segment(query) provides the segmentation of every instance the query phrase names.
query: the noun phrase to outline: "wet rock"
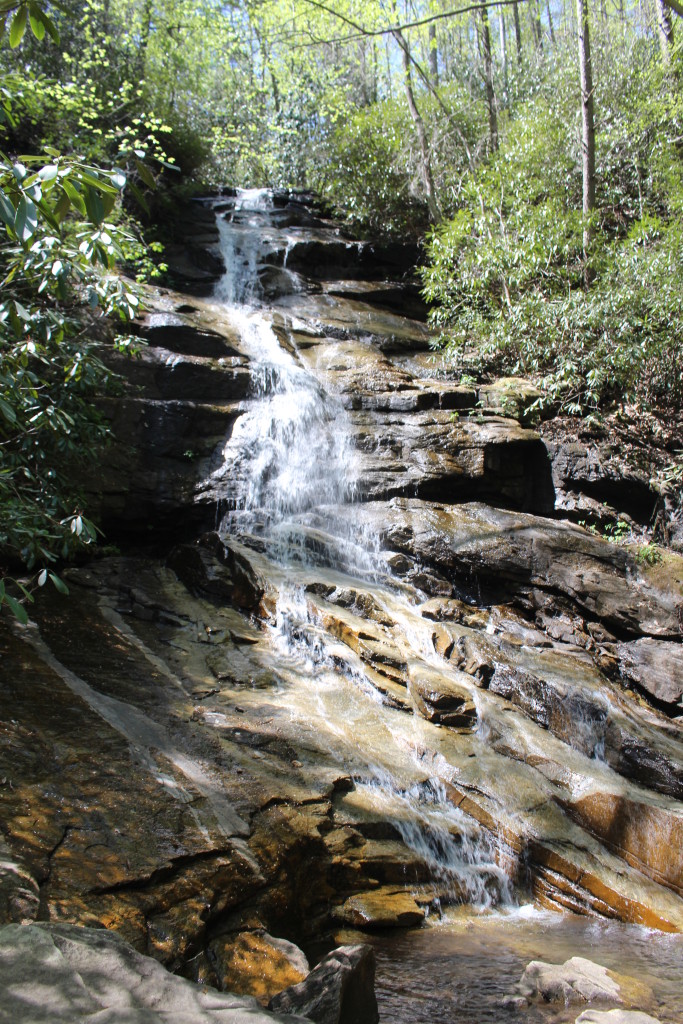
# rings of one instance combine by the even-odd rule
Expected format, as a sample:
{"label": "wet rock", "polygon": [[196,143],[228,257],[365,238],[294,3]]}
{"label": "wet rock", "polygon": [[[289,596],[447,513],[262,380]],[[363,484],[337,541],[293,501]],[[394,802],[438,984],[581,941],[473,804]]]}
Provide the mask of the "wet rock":
{"label": "wet rock", "polygon": [[351,926],[370,929],[377,928],[412,927],[421,924],[425,915],[423,911],[409,893],[402,889],[386,887],[355,895],[346,900],[344,904],[334,912],[337,920]]}
{"label": "wet rock", "polygon": [[259,272],[258,279],[264,298],[269,299],[274,299],[281,296],[298,294],[306,291],[319,290],[319,284],[317,289],[298,274],[291,270],[274,266],[265,265]]}
{"label": "wet rock", "polygon": [[642,638],[632,642],[619,644],[617,651],[621,673],[623,678],[651,696],[659,703],[666,705],[674,712],[683,706],[683,650],[680,644],[655,640],[651,638]]}
{"label": "wet rock", "polygon": [[[640,717],[624,701],[617,689],[603,677],[590,656],[581,650],[519,645],[514,635],[479,632],[444,621],[434,631],[433,638],[436,651],[469,676],[476,685],[498,695],[522,710],[527,717],[588,757],[603,759],[622,775],[654,790],[679,798],[683,795],[683,750],[676,740],[677,730],[662,717],[651,714]],[[490,742],[497,744],[499,739],[492,735]]]}
{"label": "wet rock", "polygon": [[220,982],[222,990],[255,997],[264,1005],[276,994],[304,980],[309,973],[310,968],[304,953],[294,944],[284,939],[275,937],[262,930],[252,932],[243,932],[238,935],[227,935],[212,939],[207,948],[207,953]]}
{"label": "wet rock", "polygon": [[374,990],[375,956],[371,947],[363,945],[339,947],[324,957],[303,982],[286,990],[273,998],[268,1008],[280,1014],[298,1014],[319,1024],[377,1024],[379,1018]]}
{"label": "wet rock", "polygon": [[225,270],[222,258],[203,246],[181,245],[174,243],[167,243],[164,248],[164,259],[168,267],[167,278],[171,285],[188,295],[199,296],[210,296]]}
{"label": "wet rock", "polygon": [[486,628],[490,618],[489,612],[474,605],[454,599],[435,598],[424,602],[421,608],[421,613],[425,618],[436,621],[455,621],[471,627]]}
{"label": "wet rock", "polygon": [[167,558],[167,564],[192,593],[204,595],[214,600],[231,601],[234,595],[235,581],[226,565],[214,553],[218,538],[214,536],[191,544],[179,545],[171,550]]}
{"label": "wet rock", "polygon": [[651,989],[636,979],[616,973],[582,957],[573,957],[561,965],[551,964],[540,961],[533,961],[527,966],[517,987],[518,994],[529,1001],[538,997],[547,1002],[562,1002],[566,1005],[583,1002],[606,1001],[631,1006],[635,1003],[650,1003],[653,998]]}
{"label": "wet rock", "polygon": [[471,683],[469,677],[463,676],[468,685],[463,685],[454,678],[430,669],[420,663],[411,663],[409,670],[409,691],[417,709],[422,716],[433,722],[455,728],[467,730],[477,727],[477,710],[471,695]]}
{"label": "wet rock", "polygon": [[652,806],[639,801],[634,796],[594,792],[582,796],[566,806],[570,815],[584,827],[602,839],[609,848],[615,850],[627,863],[683,896],[683,816],[673,808]]}
{"label": "wet rock", "polygon": [[138,332],[150,347],[163,349],[183,355],[205,357],[215,359],[240,356],[239,352],[224,335],[199,325],[188,318],[173,313],[157,312],[149,314],[145,320],[138,328]]}
{"label": "wet rock", "polygon": [[[26,865],[22,864],[18,858],[12,856],[10,849],[0,834],[0,922],[27,924],[36,919],[39,911],[40,895],[39,885]],[[6,775],[2,781],[2,785],[8,785],[8,779]]]}
{"label": "wet rock", "polygon": [[683,603],[683,558],[670,552],[656,567],[638,563],[632,551],[609,543],[571,525],[473,503],[450,508],[411,499],[395,499],[390,503],[369,502],[356,513],[362,523],[375,524],[391,549],[414,556],[466,587],[475,584],[480,598],[510,599],[510,590],[533,606],[543,608],[551,592],[562,596],[569,605],[579,609],[608,627],[630,635],[646,634],[663,639],[681,638],[680,614]]}
{"label": "wet rock", "polygon": [[512,420],[492,419],[481,423],[467,419],[453,420],[452,414],[444,411],[424,412],[419,410],[420,393],[396,396],[396,404],[416,408],[409,417],[395,412],[373,412],[370,421],[366,412],[352,413],[352,422],[360,451],[360,479],[363,490],[371,499],[391,498],[401,495],[414,495],[427,500],[447,503],[477,498],[541,513],[548,512],[553,508],[554,496],[547,453],[538,435]]}
{"label": "wet rock", "polygon": [[[92,1019],[105,1019],[110,1024],[214,1024],[266,1024],[280,1019],[261,1009],[254,999],[216,992],[173,975],[154,960],[137,952],[113,932],[61,924],[35,924],[27,926],[13,925],[0,929],[0,986],[3,993],[2,1018],[17,1024],[74,1024]],[[302,1018],[290,1017],[291,1022]]]}
{"label": "wet rock", "polygon": [[309,231],[302,241],[298,241],[289,249],[287,262],[289,267],[319,280],[358,279],[379,280],[402,275],[412,270],[417,262],[419,254],[416,246],[397,242],[375,243],[354,242],[342,239],[333,231]]}

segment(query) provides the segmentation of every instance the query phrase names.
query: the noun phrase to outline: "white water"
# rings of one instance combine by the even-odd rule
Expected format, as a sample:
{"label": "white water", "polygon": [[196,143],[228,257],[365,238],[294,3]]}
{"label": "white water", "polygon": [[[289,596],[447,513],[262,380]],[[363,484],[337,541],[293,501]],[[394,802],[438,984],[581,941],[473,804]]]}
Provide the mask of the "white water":
{"label": "white water", "polygon": [[221,473],[228,482],[224,493],[231,507],[222,528],[228,532],[249,532],[266,524],[273,534],[278,527],[282,541],[284,522],[294,515],[327,505],[342,504],[354,498],[356,477],[354,455],[346,425],[346,413],[339,399],[326,393],[314,375],[304,368],[291,345],[284,347],[259,299],[258,271],[266,252],[262,242],[263,212],[269,209],[267,190],[250,190],[238,195],[235,206],[236,224],[219,216],[218,225],[226,271],[216,290],[216,299],[230,307],[231,321],[238,327],[243,349],[250,359],[253,396],[235,426],[224,452],[225,464]]}
{"label": "white water", "polygon": [[[377,580],[386,573],[376,539],[355,528],[352,515],[336,520],[331,507],[350,504],[358,498],[356,462],[346,412],[337,396],[327,393],[314,373],[301,361],[291,336],[278,327],[259,296],[259,267],[272,256],[277,234],[268,223],[269,193],[255,190],[238,194],[231,219],[218,216],[221,248],[227,270],[214,295],[239,331],[241,351],[249,357],[253,389],[224,449],[224,465],[215,475],[228,507],[220,531],[252,544],[256,534],[271,563],[279,594],[271,638],[278,655],[278,672],[288,684],[281,697],[301,732],[323,738],[329,755],[354,777],[358,799],[372,806],[377,816],[391,822],[407,847],[427,866],[439,890],[455,902],[463,900],[482,907],[511,899],[508,878],[496,862],[496,846],[484,837],[479,828],[450,802],[441,781],[426,774],[420,741],[421,720],[387,706],[365,675],[361,660],[323,629],[307,605],[305,590],[312,565],[325,565],[326,578],[351,588],[360,578]],[[283,251],[290,243],[283,232]]]}

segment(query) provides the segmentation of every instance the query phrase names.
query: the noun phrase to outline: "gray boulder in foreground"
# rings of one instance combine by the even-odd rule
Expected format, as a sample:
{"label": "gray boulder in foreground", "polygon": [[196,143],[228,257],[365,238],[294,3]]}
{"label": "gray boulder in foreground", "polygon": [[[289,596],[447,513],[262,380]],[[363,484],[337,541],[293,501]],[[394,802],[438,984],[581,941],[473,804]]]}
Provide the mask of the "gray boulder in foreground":
{"label": "gray boulder in foreground", "polygon": [[[113,932],[58,924],[29,924],[0,927],[0,1024],[170,1024],[274,1024],[284,1019],[263,1009],[253,998],[236,996],[206,988],[170,974],[160,963],[139,953]],[[289,1016],[286,1024],[305,1023],[301,1018]]]}
{"label": "gray boulder in foreground", "polygon": [[[532,961],[525,970],[513,996],[508,1000],[509,1004],[522,1006],[525,1001],[530,1001],[539,997],[547,1002],[562,1002],[566,1005],[598,1001],[615,1003],[624,1006],[647,1005],[652,1001],[653,995],[649,987],[636,979],[610,970],[583,957],[572,957],[562,964],[553,964],[540,961]],[[631,1024],[640,1024],[635,1020]]]}
{"label": "gray boulder in foreground", "polygon": [[375,954],[370,946],[361,944],[352,946],[341,946],[329,953],[303,981],[286,989],[271,999],[268,1009],[287,1014],[299,1014],[319,1024],[377,1024],[379,1018],[374,989],[375,963]]}
{"label": "gray boulder in foreground", "polygon": [[620,1009],[615,1009],[604,1011],[590,1009],[585,1011],[576,1018],[575,1024],[662,1024],[659,1020],[643,1012]]}

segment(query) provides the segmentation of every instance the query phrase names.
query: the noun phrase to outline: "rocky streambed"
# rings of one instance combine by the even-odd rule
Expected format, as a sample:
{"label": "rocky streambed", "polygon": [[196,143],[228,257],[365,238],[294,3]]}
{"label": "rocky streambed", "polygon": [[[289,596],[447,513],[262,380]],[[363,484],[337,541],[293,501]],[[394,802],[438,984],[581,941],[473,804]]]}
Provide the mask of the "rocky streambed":
{"label": "rocky streambed", "polygon": [[117,551],[66,573],[70,597],[42,591],[27,627],[0,621],[3,674],[0,761],[0,922],[39,921],[105,927],[186,978],[266,1002],[308,973],[300,946],[314,961],[340,940],[405,928],[430,929],[453,914],[513,914],[520,904],[676,933],[683,931],[683,666],[682,651],[683,557],[671,546],[652,559],[642,544],[615,545],[576,524],[579,517],[605,515],[606,499],[636,527],[651,515],[658,497],[643,471],[599,440],[569,447],[551,429],[528,426],[534,388],[514,378],[483,385],[451,378],[435,360],[410,272],[416,254],[408,247],[356,242],[323,216],[311,196],[232,192],[179,212],[180,243],[168,253],[177,290],[160,290],[137,329],[146,343],[137,359],[110,358],[129,383],[123,396],[105,402],[118,441],[84,484]]}

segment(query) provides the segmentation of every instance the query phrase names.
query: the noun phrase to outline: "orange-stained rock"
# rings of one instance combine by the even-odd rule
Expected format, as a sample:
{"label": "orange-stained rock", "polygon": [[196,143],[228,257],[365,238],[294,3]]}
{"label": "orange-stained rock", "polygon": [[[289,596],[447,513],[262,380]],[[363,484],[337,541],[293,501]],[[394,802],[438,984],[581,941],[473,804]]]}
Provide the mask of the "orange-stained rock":
{"label": "orange-stained rock", "polygon": [[594,792],[565,805],[568,813],[632,866],[648,875],[656,881],[683,895],[683,809],[677,813],[671,809],[646,804],[628,796],[599,792]]}
{"label": "orange-stained rock", "polygon": [[214,967],[222,990],[253,996],[266,1006],[270,998],[282,990],[303,980],[309,974],[309,964],[303,952],[291,942],[274,937],[263,930],[223,936],[210,941],[208,948],[208,955]]}
{"label": "orange-stained rock", "polygon": [[335,911],[335,916],[338,921],[351,926],[363,928],[409,927],[421,924],[425,915],[414,899],[403,889],[384,887],[373,891],[361,893],[347,899],[343,905]]}
{"label": "orange-stained rock", "polygon": [[[430,721],[451,727],[467,730],[475,728],[477,723],[477,709],[471,694],[471,678],[453,670],[449,675],[436,671],[421,663],[412,662],[409,668],[409,692],[419,713]],[[462,675],[462,683],[457,680],[457,675]]]}

